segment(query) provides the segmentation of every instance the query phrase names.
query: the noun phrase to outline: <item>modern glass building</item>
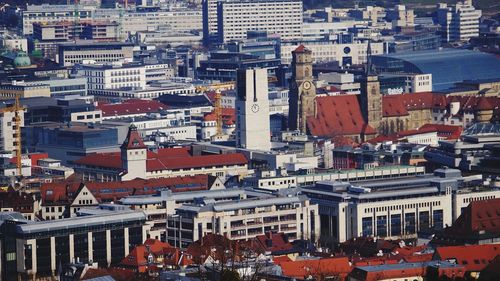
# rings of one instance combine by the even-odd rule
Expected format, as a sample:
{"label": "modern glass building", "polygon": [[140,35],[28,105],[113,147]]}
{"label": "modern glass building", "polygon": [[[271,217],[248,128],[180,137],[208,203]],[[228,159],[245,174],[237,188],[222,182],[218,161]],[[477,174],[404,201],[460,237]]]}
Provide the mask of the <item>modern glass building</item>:
{"label": "modern glass building", "polygon": [[462,82],[466,80],[491,79],[500,79],[500,59],[494,55],[475,51],[456,49],[438,49],[436,50],[430,50],[414,52],[377,55],[373,57],[372,61],[379,73],[395,73],[432,74],[433,83],[432,84],[434,91],[446,90],[454,87],[456,83]]}

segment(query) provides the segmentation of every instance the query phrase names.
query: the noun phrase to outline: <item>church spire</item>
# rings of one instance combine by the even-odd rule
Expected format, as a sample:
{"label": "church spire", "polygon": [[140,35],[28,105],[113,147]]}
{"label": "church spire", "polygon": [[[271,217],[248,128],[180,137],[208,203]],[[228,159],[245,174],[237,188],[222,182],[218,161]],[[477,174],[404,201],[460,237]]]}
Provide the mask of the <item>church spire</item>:
{"label": "church spire", "polygon": [[365,72],[366,76],[373,76],[377,75],[373,65],[372,62],[372,55],[371,40],[368,41],[367,52],[367,60]]}

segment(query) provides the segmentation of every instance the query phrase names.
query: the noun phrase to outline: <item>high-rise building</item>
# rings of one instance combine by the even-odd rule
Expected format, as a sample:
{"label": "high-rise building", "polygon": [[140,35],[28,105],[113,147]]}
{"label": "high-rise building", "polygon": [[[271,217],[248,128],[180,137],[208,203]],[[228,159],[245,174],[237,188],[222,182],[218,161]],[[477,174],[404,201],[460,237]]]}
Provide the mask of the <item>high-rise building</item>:
{"label": "high-rise building", "polygon": [[446,6],[446,4],[438,4],[437,15],[438,22],[441,26],[443,39],[447,42],[462,41],[468,41],[470,38],[479,36],[479,20],[481,16],[481,10],[476,10],[472,4],[472,0],[465,0],[452,6]]}
{"label": "high-rise building", "polygon": [[292,52],[292,76],[290,84],[289,101],[289,119],[288,121],[290,130],[299,130],[303,133],[307,133],[307,117],[315,115],[315,107],[316,87],[313,81],[312,70],[312,51],[311,51],[302,45]]}
{"label": "high-rise building", "polygon": [[203,0],[202,4],[203,28],[203,41],[205,45],[209,45],[210,43],[215,41],[217,34],[218,29],[217,22],[217,4],[223,0]]}
{"label": "high-rise building", "polygon": [[298,0],[238,0],[234,1],[217,2],[217,29],[218,41],[221,43],[233,40],[247,39],[247,31],[258,30],[267,31],[268,34],[278,34],[282,40],[297,40],[302,38],[303,8],[302,1]]}
{"label": "high-rise building", "polygon": [[265,69],[255,68],[257,69],[244,69],[238,70],[237,77],[237,98],[236,102],[237,114],[237,146],[249,149],[263,150],[267,151],[271,149],[270,134],[270,125],[269,108],[267,70]]}

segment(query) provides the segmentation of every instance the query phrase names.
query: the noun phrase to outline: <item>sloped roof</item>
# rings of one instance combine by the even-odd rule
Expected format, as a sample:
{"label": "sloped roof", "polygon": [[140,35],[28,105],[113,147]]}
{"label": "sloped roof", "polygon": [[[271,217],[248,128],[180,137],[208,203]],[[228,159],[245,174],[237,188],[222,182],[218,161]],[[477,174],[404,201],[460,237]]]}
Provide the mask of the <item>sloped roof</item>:
{"label": "sloped roof", "polygon": [[[153,171],[169,170],[176,169],[191,168],[210,167],[216,165],[238,165],[245,164],[248,162],[245,156],[240,153],[235,153],[211,155],[206,155],[192,156],[189,152],[189,148],[164,148],[157,151],[158,152],[147,151],[147,157],[146,168],[148,172]],[[97,153],[86,156],[75,161],[75,164],[87,166],[104,167],[119,170],[123,169],[120,153],[114,152],[116,153]]]}
{"label": "sloped roof", "polygon": [[415,110],[429,109],[433,107],[434,103],[434,94],[431,92],[423,92],[421,93],[413,93],[393,95],[386,95],[382,97],[382,112],[384,117],[402,116],[406,116],[409,114],[408,111]]}
{"label": "sloped roof", "polygon": [[317,112],[316,117],[309,117],[307,120],[307,125],[312,135],[319,136],[330,137],[338,135],[376,134],[375,130],[366,123],[362,115],[359,102],[356,95],[340,95],[338,96],[317,97],[316,100]]}
{"label": "sloped roof", "polygon": [[281,262],[280,265],[284,276],[296,278],[305,279],[310,276],[317,277],[322,276],[326,277],[331,276],[341,276],[343,279],[352,270],[347,257],[331,257],[333,258],[311,259],[305,260],[287,261]]}
{"label": "sloped roof", "polygon": [[131,125],[129,128],[127,135],[122,145],[121,146],[122,149],[145,149],[147,148],[137,130],[137,128],[135,125]]}
{"label": "sloped roof", "polygon": [[445,260],[456,260],[456,263],[462,265],[466,268],[466,271],[473,272],[477,272],[483,270],[496,256],[500,255],[500,245],[494,244],[486,244],[484,245],[476,245],[458,246],[454,246],[440,247],[436,248],[435,253],[434,259]]}

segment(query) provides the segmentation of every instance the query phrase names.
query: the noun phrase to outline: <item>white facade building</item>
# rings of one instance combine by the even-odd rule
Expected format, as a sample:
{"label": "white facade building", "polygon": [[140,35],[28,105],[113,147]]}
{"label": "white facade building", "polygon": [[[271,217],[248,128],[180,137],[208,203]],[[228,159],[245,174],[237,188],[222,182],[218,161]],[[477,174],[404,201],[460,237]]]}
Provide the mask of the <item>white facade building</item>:
{"label": "white facade building", "polygon": [[472,4],[472,0],[466,0],[458,3],[453,6],[449,7],[445,4],[438,4],[437,17],[438,15],[438,21],[442,28],[444,38],[446,42],[463,41],[467,41],[474,37],[479,36],[479,21],[482,14],[481,10],[476,10]]}
{"label": "white facade building", "polygon": [[[282,42],[280,51],[281,55],[281,60],[283,64],[290,64],[292,60],[292,51],[302,44],[308,49],[312,51],[312,58],[314,63],[337,61],[342,65],[354,65],[366,63],[368,43],[364,43],[359,42],[344,44],[336,44],[330,41],[296,41],[292,42]],[[384,48],[383,43],[371,43],[372,55],[384,54]]]}
{"label": "white facade building", "polygon": [[226,42],[230,40],[241,40],[247,38],[247,31],[252,30],[265,30],[269,34],[279,34],[282,40],[300,40],[302,36],[303,10],[302,1],[296,0],[238,0],[240,1],[219,2],[217,15],[218,19],[217,25],[219,42]]}
{"label": "white facade building", "polygon": [[[0,124],[1,128],[0,135],[1,139],[0,140],[0,149],[3,151],[14,151],[16,148],[16,140],[15,136],[17,135],[17,124],[13,121],[16,115],[15,111],[9,112],[8,111],[0,113]],[[24,112],[25,111],[21,110],[16,112],[20,120],[20,126],[23,127],[24,125]]]}
{"label": "white facade building", "polygon": [[146,85],[146,70],[144,66],[136,65],[83,65],[81,70],[82,76],[87,77],[87,87],[90,94],[92,90],[114,89],[127,88],[144,88]]}
{"label": "white facade building", "polygon": [[267,69],[244,69],[238,71],[237,80],[237,99],[236,103],[237,127],[236,132],[237,146],[248,149],[252,149],[268,151],[271,150],[269,109],[268,88]]}
{"label": "white facade building", "polygon": [[[186,246],[190,243],[198,240],[208,233],[219,234],[233,240],[247,240],[271,231],[285,233],[290,240],[303,239],[308,239],[314,242],[318,240],[319,227],[318,206],[311,204],[307,198],[300,196],[291,196],[289,197],[260,197],[229,202],[223,202],[207,203],[214,200],[209,200],[200,204],[187,204],[177,208],[176,215],[169,217],[167,223],[167,239],[169,243],[178,240],[182,241],[182,246]],[[178,221],[182,222],[179,227]]]}

